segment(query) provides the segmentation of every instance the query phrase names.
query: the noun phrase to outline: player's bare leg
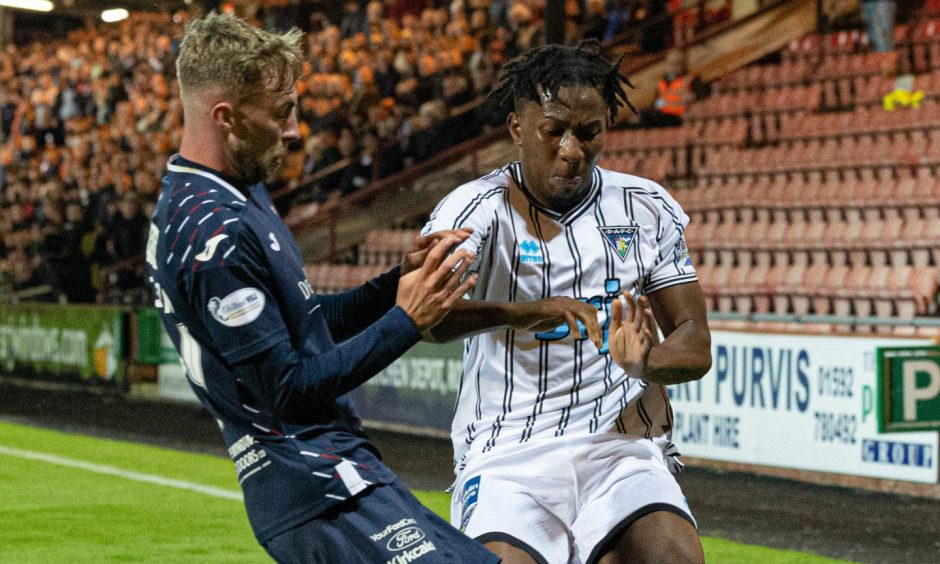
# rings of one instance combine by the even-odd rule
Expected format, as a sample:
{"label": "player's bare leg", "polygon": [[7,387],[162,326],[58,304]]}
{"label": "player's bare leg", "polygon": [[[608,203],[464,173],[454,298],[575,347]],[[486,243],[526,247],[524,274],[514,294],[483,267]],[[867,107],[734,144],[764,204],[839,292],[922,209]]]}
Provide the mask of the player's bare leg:
{"label": "player's bare leg", "polygon": [[700,564],[704,562],[702,546],[696,530],[687,520],[673,513],[665,511],[657,511],[641,517],[612,541],[608,551],[599,559],[598,564],[643,563],[659,563],[664,562],[690,564]]}
{"label": "player's bare leg", "polygon": [[484,544],[485,548],[494,553],[502,559],[502,564],[537,564],[536,560],[524,550],[505,542],[493,541]]}

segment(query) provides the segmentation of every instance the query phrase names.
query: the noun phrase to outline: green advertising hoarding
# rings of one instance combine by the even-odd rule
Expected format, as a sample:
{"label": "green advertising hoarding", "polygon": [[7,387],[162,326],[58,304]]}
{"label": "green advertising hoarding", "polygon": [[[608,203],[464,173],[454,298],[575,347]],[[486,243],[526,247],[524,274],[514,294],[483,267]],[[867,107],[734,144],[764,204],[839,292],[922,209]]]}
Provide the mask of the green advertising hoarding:
{"label": "green advertising hoarding", "polygon": [[940,347],[934,346],[879,348],[877,352],[878,358],[878,396],[880,404],[879,431],[886,432],[940,430]]}
{"label": "green advertising hoarding", "polygon": [[125,335],[125,312],[119,308],[90,306],[62,306],[46,304],[21,304],[0,307],[0,374],[24,378],[119,386],[123,386],[125,377],[124,339]]}

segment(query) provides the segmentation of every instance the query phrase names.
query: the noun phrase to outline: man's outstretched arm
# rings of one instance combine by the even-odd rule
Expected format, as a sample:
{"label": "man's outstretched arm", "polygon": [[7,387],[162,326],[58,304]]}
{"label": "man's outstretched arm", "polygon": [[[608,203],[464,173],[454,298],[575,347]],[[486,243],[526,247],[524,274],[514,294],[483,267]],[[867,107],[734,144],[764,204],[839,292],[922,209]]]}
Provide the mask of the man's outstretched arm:
{"label": "man's outstretched arm", "polygon": [[460,300],[441,322],[422,334],[424,340],[434,342],[445,342],[500,328],[509,328],[530,332],[551,331],[563,324],[567,325],[572,335],[582,336],[579,323],[585,328],[587,335],[599,349],[603,347],[603,339],[602,332],[597,320],[597,309],[590,304],[568,297],[556,296],[534,301],[524,302],[504,302],[469,300]]}

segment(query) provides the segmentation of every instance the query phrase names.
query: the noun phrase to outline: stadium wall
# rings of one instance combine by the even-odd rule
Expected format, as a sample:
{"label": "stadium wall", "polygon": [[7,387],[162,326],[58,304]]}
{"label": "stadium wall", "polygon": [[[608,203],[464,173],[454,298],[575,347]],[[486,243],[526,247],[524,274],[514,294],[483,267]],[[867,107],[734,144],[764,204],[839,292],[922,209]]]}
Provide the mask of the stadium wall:
{"label": "stadium wall", "polygon": [[[754,473],[831,485],[939,498],[938,466],[938,431],[879,433],[877,349],[883,347],[930,345],[934,342],[922,339],[780,334],[713,331],[713,369],[700,381],[669,387],[674,410],[674,439],[689,464],[713,469]],[[361,416],[369,426],[443,438],[448,438],[453,405],[462,376],[462,342],[439,345],[421,343],[353,393]],[[165,339],[159,377],[160,395],[167,399],[195,401],[171,344]]]}

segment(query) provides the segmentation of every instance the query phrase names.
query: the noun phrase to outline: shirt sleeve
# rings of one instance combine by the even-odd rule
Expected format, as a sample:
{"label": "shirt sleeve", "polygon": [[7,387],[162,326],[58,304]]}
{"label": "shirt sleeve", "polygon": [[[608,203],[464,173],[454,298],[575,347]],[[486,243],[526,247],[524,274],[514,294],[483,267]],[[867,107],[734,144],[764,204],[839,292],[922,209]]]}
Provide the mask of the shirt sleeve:
{"label": "shirt sleeve", "polygon": [[184,290],[192,307],[227,362],[234,363],[265,350],[280,341],[288,338],[288,330],[278,308],[278,303],[272,294],[263,271],[258,267],[245,264],[236,264],[229,266],[219,266],[198,270],[184,277]]}
{"label": "shirt sleeve", "polygon": [[487,213],[498,202],[502,202],[508,187],[493,185],[486,188],[474,188],[470,185],[464,185],[452,192],[441,201],[432,213],[429,220],[421,231],[423,236],[434,232],[468,227],[473,229],[472,235],[457,248],[465,249],[478,255],[475,264],[471,267],[470,272],[475,272],[481,260],[481,251],[491,231],[493,214]]}
{"label": "shirt sleeve", "polygon": [[684,233],[690,219],[675,199],[661,187],[657,186],[654,198],[655,208],[659,214],[656,238],[659,254],[647,276],[643,290],[647,294],[672,286],[697,281],[697,276],[685,240]]}
{"label": "shirt sleeve", "polygon": [[421,336],[410,317],[398,306],[392,308],[375,323],[351,338],[318,354],[295,350],[286,340],[237,365],[243,384],[265,401],[278,413],[286,417],[307,417],[321,406],[354,389],[385,368],[420,340]]}
{"label": "shirt sleeve", "polygon": [[395,304],[401,268],[396,267],[391,270],[367,282],[361,286],[344,292],[319,296],[327,324],[336,341],[342,341],[361,331],[387,313]]}

